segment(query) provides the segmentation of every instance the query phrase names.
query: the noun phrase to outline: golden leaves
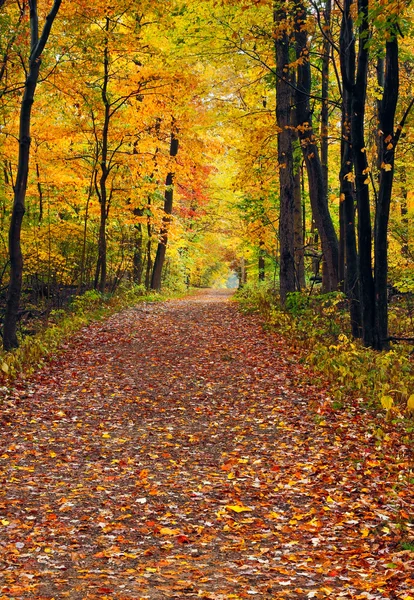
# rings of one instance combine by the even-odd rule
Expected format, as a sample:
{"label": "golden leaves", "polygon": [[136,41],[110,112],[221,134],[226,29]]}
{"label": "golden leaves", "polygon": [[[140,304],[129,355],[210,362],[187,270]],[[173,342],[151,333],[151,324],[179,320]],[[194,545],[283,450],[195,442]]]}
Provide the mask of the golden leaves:
{"label": "golden leaves", "polygon": [[236,513],[251,512],[252,512],[253,509],[249,507],[241,505],[226,505],[226,509],[232,511]]}

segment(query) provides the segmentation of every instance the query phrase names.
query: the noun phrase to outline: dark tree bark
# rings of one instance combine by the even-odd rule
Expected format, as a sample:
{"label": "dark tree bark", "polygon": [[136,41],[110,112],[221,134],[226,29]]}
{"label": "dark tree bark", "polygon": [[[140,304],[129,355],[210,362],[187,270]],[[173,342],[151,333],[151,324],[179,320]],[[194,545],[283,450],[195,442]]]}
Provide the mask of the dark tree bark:
{"label": "dark tree bark", "polygon": [[356,61],[355,44],[353,33],[353,22],[349,10],[349,2],[346,0],[341,26],[340,41],[341,73],[346,85],[343,86],[342,119],[341,129],[342,133],[341,150],[340,193],[341,221],[343,225],[343,237],[345,249],[345,261],[346,265],[345,282],[345,291],[349,300],[351,328],[353,336],[357,338],[361,337],[362,332],[358,267],[358,259],[356,243],[355,214],[355,196],[353,184],[353,160],[351,140],[351,122],[352,96],[350,90],[350,86],[355,84],[355,65]]}
{"label": "dark tree bark", "polygon": [[258,277],[259,281],[264,281],[265,279],[265,261],[264,242],[262,241],[259,242],[258,263]]}
{"label": "dark tree bark", "polygon": [[29,169],[31,117],[35,93],[38,81],[41,64],[41,56],[49,37],[53,23],[59,10],[62,0],[55,0],[51,10],[47,16],[42,32],[39,39],[38,9],[36,0],[29,0],[30,14],[31,46],[27,77],[22,100],[20,114],[19,143],[18,169],[16,179],[13,208],[9,232],[10,279],[4,323],[3,340],[4,349],[8,351],[18,346],[17,333],[17,318],[21,294],[23,271],[23,259],[21,249],[21,232],[22,222],[25,210],[25,202]]}
{"label": "dark tree bark", "polygon": [[145,285],[146,291],[150,289],[152,269],[153,264],[152,255],[152,224],[150,210],[151,205],[151,201],[149,198],[148,203],[148,211],[146,225],[147,232],[146,255],[146,266],[145,281]]}
{"label": "dark tree bark", "polygon": [[[355,180],[358,215],[358,238],[360,293],[363,343],[367,346],[374,346],[375,328],[375,309],[374,282],[372,270],[372,234],[369,192],[369,168],[365,146],[365,115],[369,53],[367,44],[369,39],[368,0],[358,0],[359,19],[358,34],[359,45],[356,66],[356,73],[355,82],[344,80],[344,84],[349,90],[352,96],[351,121],[352,152],[355,171]],[[345,8],[349,16],[351,0],[345,0]]]}
{"label": "dark tree bark", "polygon": [[[133,258],[133,281],[138,285],[142,283],[142,279],[144,264],[143,237],[143,230],[142,223],[140,222],[135,225],[134,245]],[[134,215],[139,217],[143,217],[144,210],[137,207],[134,211]]]}
{"label": "dark tree bark", "polygon": [[322,93],[321,122],[321,163],[325,188],[328,191],[328,161],[329,141],[328,137],[329,127],[329,80],[331,44],[329,36],[330,36],[331,14],[332,0],[325,0],[324,21],[325,34],[322,52]]}
{"label": "dark tree bark", "polygon": [[396,33],[389,24],[390,33],[392,37],[386,44],[385,72],[383,97],[379,109],[379,122],[382,133],[380,144],[380,184],[375,221],[375,254],[374,275],[376,308],[375,317],[375,334],[374,347],[380,350],[389,347],[388,336],[388,311],[387,288],[388,257],[387,238],[390,207],[394,174],[395,148],[397,141],[396,133],[394,131],[394,123],[399,91],[399,76],[398,43]]}
{"label": "dark tree bark", "polygon": [[101,92],[102,101],[104,108],[104,117],[102,126],[101,141],[102,147],[100,161],[100,175],[99,182],[96,182],[96,191],[100,205],[100,222],[98,242],[98,256],[95,277],[94,287],[102,293],[105,292],[107,272],[107,245],[106,226],[109,210],[109,196],[107,186],[108,179],[110,172],[110,167],[108,163],[108,152],[109,130],[111,115],[111,106],[108,94],[109,74],[109,60],[108,35],[110,27],[110,20],[107,16],[105,24],[105,39],[103,61],[103,67],[104,69]]}
{"label": "dark tree bark", "polygon": [[301,171],[300,166],[295,168],[294,181],[294,248],[295,266],[296,286],[299,291],[305,287],[305,276],[304,253],[304,248],[305,244],[303,230],[304,225],[301,180]]}
{"label": "dark tree bark", "polygon": [[298,61],[297,74],[297,85],[295,93],[296,109],[296,121],[303,154],[308,175],[310,200],[314,219],[321,241],[324,259],[323,286],[324,291],[335,291],[338,287],[338,263],[339,259],[338,240],[329,211],[323,171],[318,148],[315,138],[312,123],[312,112],[310,107],[311,75],[309,59],[308,38],[306,27],[307,14],[302,2],[296,3],[295,27],[296,55]]}
{"label": "dark tree bark", "polygon": [[[290,41],[288,33],[284,30],[276,32],[275,45],[277,71],[279,75],[276,82],[276,114],[278,130],[278,152],[280,200],[279,234],[280,250],[280,295],[281,303],[284,304],[288,293],[295,291],[294,230],[294,186],[292,128],[291,114],[292,96],[291,76],[289,66],[289,57]],[[287,17],[285,8],[276,2],[274,8],[274,23],[276,28],[281,22],[285,22]]]}
{"label": "dark tree bark", "polygon": [[[161,291],[161,279],[168,241],[168,233],[171,221],[171,217],[173,204],[173,193],[174,173],[169,171],[166,178],[166,187],[164,199],[164,214],[162,222],[156,256],[154,262],[151,281],[151,290]],[[178,152],[178,140],[174,132],[172,131],[170,145],[170,157],[175,157]]]}

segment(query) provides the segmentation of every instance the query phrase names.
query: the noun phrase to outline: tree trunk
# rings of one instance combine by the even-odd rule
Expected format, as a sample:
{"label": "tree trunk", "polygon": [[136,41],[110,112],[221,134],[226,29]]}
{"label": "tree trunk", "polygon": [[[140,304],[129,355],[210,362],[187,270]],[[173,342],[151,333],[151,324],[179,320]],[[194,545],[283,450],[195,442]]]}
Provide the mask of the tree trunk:
{"label": "tree trunk", "polygon": [[374,346],[378,351],[388,347],[388,311],[387,288],[388,257],[387,238],[388,226],[394,171],[395,150],[396,142],[394,130],[394,122],[399,90],[398,40],[390,22],[390,32],[393,37],[386,44],[386,52],[384,90],[379,112],[380,128],[382,132],[380,147],[381,166],[380,181],[375,223],[375,248],[374,275],[376,308],[375,315],[375,335]]}
{"label": "tree trunk", "polygon": [[[135,225],[134,232],[133,266],[133,282],[139,285],[142,283],[142,277],[144,264],[143,243],[143,232],[142,223],[140,222]],[[134,211],[134,215],[137,216],[142,217],[144,212],[143,209],[136,208]]]}
{"label": "tree trunk", "polygon": [[321,119],[321,164],[325,189],[328,190],[328,153],[329,147],[328,143],[329,121],[329,72],[331,47],[330,38],[331,12],[332,0],[325,0],[324,23],[325,34],[322,53],[322,96]]}
{"label": "tree trunk", "polygon": [[[367,45],[369,33],[368,10],[368,0],[358,0],[359,18],[360,22],[358,32],[359,43],[355,84],[352,87],[351,129],[352,143],[352,149],[355,171],[355,179],[358,214],[358,238],[359,260],[360,293],[363,341],[366,346],[374,346],[375,314],[374,280],[372,270],[372,234],[371,217],[368,181],[369,171],[365,143],[365,135],[364,131],[369,51]],[[350,1],[346,0],[346,4],[349,12],[350,6]]]}
{"label": "tree trunk", "polygon": [[299,291],[306,287],[305,280],[304,251],[303,220],[302,192],[301,191],[301,170],[299,166],[294,176],[294,250],[295,264],[296,286]]}
{"label": "tree trunk", "polygon": [[[280,199],[279,233],[280,251],[280,297],[282,305],[284,304],[288,293],[295,291],[294,230],[294,189],[293,154],[291,113],[292,97],[291,76],[289,72],[289,54],[290,42],[289,37],[285,30],[276,32],[275,46],[277,69],[278,76],[276,82],[276,114],[278,130],[278,152]],[[274,20],[275,26],[286,21],[286,10],[275,3],[274,10]]]}
{"label": "tree trunk", "polygon": [[[166,185],[164,205],[164,213],[157,250],[152,273],[151,284],[151,290],[161,291],[161,279],[168,240],[168,233],[171,221],[171,217],[173,204],[173,192],[174,174],[170,171],[166,178]],[[171,134],[170,151],[170,157],[176,157],[178,150],[178,142],[174,132]]]}
{"label": "tree trunk", "polygon": [[108,156],[109,129],[111,114],[111,107],[110,100],[108,96],[109,72],[109,58],[108,35],[110,27],[110,20],[107,16],[105,27],[106,36],[105,40],[103,62],[104,71],[101,94],[102,100],[104,107],[104,117],[102,129],[101,140],[102,147],[100,164],[101,174],[99,181],[99,185],[96,189],[100,205],[100,224],[98,242],[98,255],[94,286],[97,289],[103,294],[105,290],[107,274],[107,250],[106,225],[109,209],[107,182],[109,174]]}
{"label": "tree trunk", "polygon": [[298,61],[297,72],[297,87],[295,95],[296,105],[296,120],[298,132],[309,180],[309,192],[312,211],[321,241],[325,267],[323,275],[323,288],[325,292],[337,290],[338,286],[338,263],[339,257],[338,240],[329,211],[323,171],[318,148],[316,142],[312,124],[312,113],[309,101],[311,86],[311,76],[309,60],[308,37],[306,26],[307,15],[303,4],[298,2],[295,23],[296,56]]}
{"label": "tree trunk", "polygon": [[360,338],[362,334],[358,265],[358,259],[356,243],[355,214],[355,197],[353,185],[353,160],[351,138],[351,123],[352,95],[350,89],[355,83],[355,42],[353,34],[353,23],[348,9],[344,14],[341,25],[340,40],[341,68],[344,83],[343,88],[341,130],[342,134],[341,147],[340,193],[341,219],[343,225],[344,251],[346,268],[345,275],[345,292],[348,298],[350,311],[351,330],[354,337]]}
{"label": "tree trunk", "polygon": [[[145,286],[146,290],[150,290],[151,277],[153,261],[152,260],[152,232],[151,217],[148,213],[147,220],[147,233],[146,256],[146,267],[145,282]],[[151,202],[149,198],[148,203],[148,211],[151,204]]]}
{"label": "tree trunk", "polygon": [[20,301],[23,275],[23,259],[21,249],[21,232],[22,222],[25,210],[25,202],[29,169],[31,116],[33,103],[41,65],[41,55],[49,37],[52,25],[60,7],[62,0],[55,0],[51,10],[46,19],[41,35],[39,39],[38,20],[38,12],[36,0],[29,1],[30,11],[31,49],[28,72],[20,112],[19,142],[18,168],[15,186],[13,207],[9,231],[10,279],[8,291],[3,334],[3,346],[6,351],[18,347],[17,332],[17,319]]}
{"label": "tree trunk", "polygon": [[258,277],[259,281],[264,281],[265,279],[265,261],[264,242],[262,241],[259,242],[258,261]]}

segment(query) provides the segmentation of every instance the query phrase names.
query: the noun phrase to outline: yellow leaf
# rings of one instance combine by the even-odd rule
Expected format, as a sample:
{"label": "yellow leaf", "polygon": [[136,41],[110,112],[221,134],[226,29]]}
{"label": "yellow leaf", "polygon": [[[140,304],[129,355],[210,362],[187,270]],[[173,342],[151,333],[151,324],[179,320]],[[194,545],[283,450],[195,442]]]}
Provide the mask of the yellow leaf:
{"label": "yellow leaf", "polygon": [[390,396],[383,396],[380,401],[383,408],[388,411],[389,410],[392,408],[393,404],[393,398]]}
{"label": "yellow leaf", "polygon": [[50,451],[49,455],[50,455],[51,458],[55,458],[57,455],[54,451]]}
{"label": "yellow leaf", "polygon": [[164,528],[161,528],[159,533],[162,535],[170,536],[171,535],[178,535],[180,532],[181,531],[177,529],[173,529],[166,527],[162,527]]}
{"label": "yellow leaf", "polygon": [[414,394],[413,394],[408,398],[407,405],[407,410],[410,412],[414,412]]}
{"label": "yellow leaf", "polygon": [[10,522],[6,519],[4,519],[0,521],[3,526],[6,526],[10,524]]}
{"label": "yellow leaf", "polygon": [[229,473],[227,478],[230,480],[236,479],[235,478],[235,474],[231,472],[232,473]]}
{"label": "yellow leaf", "polygon": [[361,530],[361,534],[363,538],[364,538],[368,537],[369,533],[369,529],[365,528]]}
{"label": "yellow leaf", "polygon": [[158,572],[157,571],[157,569],[155,568],[150,567],[146,567],[146,571],[152,573]]}
{"label": "yellow leaf", "polygon": [[279,519],[281,516],[282,515],[276,512],[272,512],[268,514],[267,517],[271,519]]}
{"label": "yellow leaf", "polygon": [[332,497],[328,496],[326,500],[327,503],[335,503],[334,499]]}
{"label": "yellow leaf", "polygon": [[386,171],[391,171],[392,169],[392,165],[388,163],[384,163],[384,162],[381,164],[381,168]]}
{"label": "yellow leaf", "polygon": [[9,367],[7,363],[3,362],[1,368],[3,372],[7,374],[9,371]]}
{"label": "yellow leaf", "polygon": [[44,550],[45,553],[52,553],[52,549],[48,547],[45,547]]}
{"label": "yellow leaf", "polygon": [[226,509],[237,513],[248,512],[252,512],[253,509],[252,508],[240,505],[226,505]]}
{"label": "yellow leaf", "polygon": [[106,432],[102,434],[102,438],[109,439],[107,438],[111,438],[111,435],[107,432]]}

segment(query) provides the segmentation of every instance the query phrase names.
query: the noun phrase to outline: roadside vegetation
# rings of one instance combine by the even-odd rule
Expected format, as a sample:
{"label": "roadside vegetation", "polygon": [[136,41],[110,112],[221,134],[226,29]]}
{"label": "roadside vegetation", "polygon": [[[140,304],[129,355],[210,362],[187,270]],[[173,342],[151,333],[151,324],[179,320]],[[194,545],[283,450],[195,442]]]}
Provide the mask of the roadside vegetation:
{"label": "roadside vegetation", "polygon": [[[401,340],[393,342],[389,351],[380,352],[364,347],[362,341],[351,338],[346,297],[341,293],[322,293],[296,292],[288,295],[285,307],[281,308],[278,296],[267,283],[256,285],[247,285],[239,290],[236,296],[242,310],[249,313],[256,313],[264,318],[264,327],[284,337],[299,354],[299,362],[311,368],[313,374],[321,385],[329,385],[334,408],[339,410],[356,400],[363,402],[371,409],[382,409],[387,422],[407,421],[408,434],[414,430],[414,345],[412,341],[405,342]],[[390,304],[390,321],[396,338],[405,338],[412,325],[414,298],[410,295],[398,295]]]}

